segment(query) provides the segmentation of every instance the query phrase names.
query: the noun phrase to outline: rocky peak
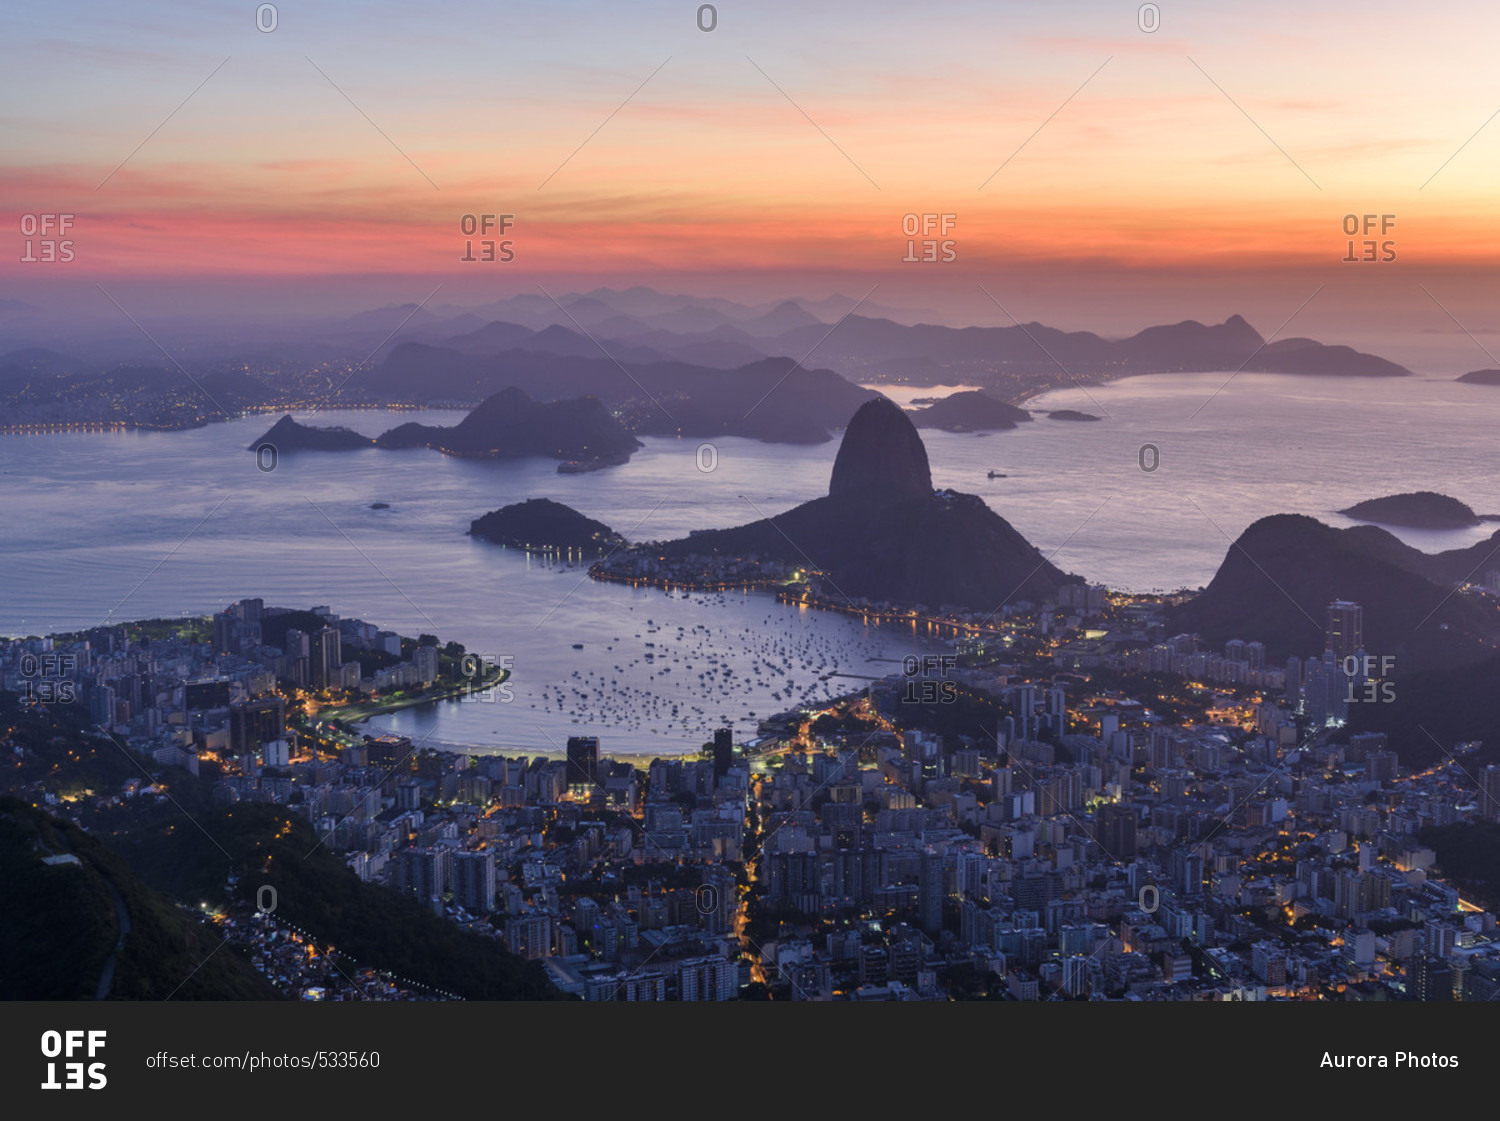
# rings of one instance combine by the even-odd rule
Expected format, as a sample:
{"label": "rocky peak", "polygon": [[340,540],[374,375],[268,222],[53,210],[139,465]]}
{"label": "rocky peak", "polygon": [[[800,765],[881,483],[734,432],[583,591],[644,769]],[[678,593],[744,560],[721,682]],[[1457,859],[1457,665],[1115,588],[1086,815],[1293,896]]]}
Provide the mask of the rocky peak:
{"label": "rocky peak", "polygon": [[829,496],[835,498],[859,495],[882,494],[893,497],[926,496],[932,493],[931,471],[925,447],[913,423],[902,409],[884,397],[869,400],[857,410],[845,431],[832,471]]}

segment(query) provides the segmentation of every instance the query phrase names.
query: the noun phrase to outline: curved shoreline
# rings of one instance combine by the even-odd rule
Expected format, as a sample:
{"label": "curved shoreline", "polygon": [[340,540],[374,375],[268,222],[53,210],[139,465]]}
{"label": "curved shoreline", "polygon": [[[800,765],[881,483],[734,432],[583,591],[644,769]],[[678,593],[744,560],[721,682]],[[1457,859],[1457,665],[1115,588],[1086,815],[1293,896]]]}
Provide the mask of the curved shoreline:
{"label": "curved shoreline", "polygon": [[331,705],[320,709],[313,715],[318,719],[338,720],[351,725],[361,723],[372,717],[420,705],[455,699],[471,693],[480,692],[505,682],[511,675],[511,671],[497,668],[496,674],[489,678],[477,678],[462,685],[433,694],[380,701],[365,701],[342,705]]}

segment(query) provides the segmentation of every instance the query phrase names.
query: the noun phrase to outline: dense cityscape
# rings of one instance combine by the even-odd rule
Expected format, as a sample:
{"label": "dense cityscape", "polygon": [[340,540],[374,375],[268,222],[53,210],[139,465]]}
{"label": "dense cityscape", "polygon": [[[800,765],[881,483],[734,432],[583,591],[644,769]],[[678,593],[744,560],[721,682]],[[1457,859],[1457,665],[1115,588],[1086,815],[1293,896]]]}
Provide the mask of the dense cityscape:
{"label": "dense cityscape", "polygon": [[[408,896],[445,922],[541,968],[553,990],[587,1000],[1276,1000],[1489,1000],[1500,990],[1500,951],[1492,908],[1438,870],[1443,829],[1500,817],[1500,766],[1475,766],[1476,744],[1454,744],[1419,774],[1403,768],[1385,734],[1348,731],[1351,706],[1379,702],[1393,685],[1365,653],[1361,604],[1328,604],[1324,652],[1272,667],[1260,642],[1235,640],[1219,651],[1163,629],[1164,600],[1068,584],[1055,602],[1010,604],[983,629],[970,622],[947,655],[922,654],[862,691],[713,736],[680,758],[612,759],[607,731],[573,737],[548,756],[460,753],[358,729],[372,711],[415,703],[506,703],[508,673],[431,634],[409,639],[360,620],[242,600],[211,618],[115,626],[0,645],[0,688],[14,692],[6,788],[86,830],[129,821],[133,806],[177,804],[188,782],[206,790],[205,814],[269,807],[277,835],[299,819],[351,877]],[[461,994],[331,950],[327,933],[297,925],[241,870],[213,902],[178,904],[241,950],[281,996],[302,999],[450,999]],[[17,727],[61,714],[133,757],[137,773],[116,787],[91,786],[79,755],[18,740]]]}
{"label": "dense cityscape", "polygon": [[8,23],[5,251],[0,266],[0,1038],[5,1116],[393,1113],[555,1108],[612,1079],[627,1101],[745,1099],[847,1110],[856,1072],[886,1113],[913,1116],[953,1086],[995,1082],[1001,1100],[1132,1101],[1221,1112],[1238,1099],[1353,1112],[1479,1099],[1489,1067],[1484,1005],[1500,1001],[1500,348],[1500,113],[1494,101],[1494,5],[1060,4],[392,4],[104,5],[19,6]]}

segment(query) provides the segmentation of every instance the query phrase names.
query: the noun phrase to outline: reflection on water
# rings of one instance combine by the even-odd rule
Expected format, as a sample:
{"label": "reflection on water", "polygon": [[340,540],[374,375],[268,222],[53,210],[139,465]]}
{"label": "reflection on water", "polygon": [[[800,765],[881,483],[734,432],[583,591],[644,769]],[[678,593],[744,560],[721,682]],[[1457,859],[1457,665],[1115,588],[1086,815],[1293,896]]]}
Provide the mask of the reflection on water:
{"label": "reflection on water", "polygon": [[[583,564],[544,561],[467,538],[468,522],[487,511],[530,497],[554,497],[638,540],[676,538],[694,529],[741,524],[825,493],[837,442],[803,448],[719,438],[716,469],[700,471],[699,440],[650,438],[628,465],[581,476],[559,476],[550,461],[477,462],[421,450],[283,454],[273,472],[261,471],[247,447],[275,418],[262,416],[190,432],[1,437],[0,634],[45,633],[117,620],[212,611],[250,594],[287,607],[321,604],[413,635],[431,631],[491,657],[515,659],[511,703],[454,702],[388,715],[381,723],[447,743],[494,749],[554,749],[570,734],[599,734],[618,752],[694,750],[723,719],[745,722],[890,672],[903,655],[935,647],[935,636],[779,605],[768,595],[688,596],[589,581]],[[1233,538],[1255,519],[1277,512],[1306,513],[1338,526],[1352,523],[1333,512],[1364,498],[1425,488],[1451,494],[1485,514],[1500,513],[1492,447],[1500,416],[1500,390],[1419,378],[1360,381],[1226,373],[1149,376],[1035,399],[1036,421],[989,436],[924,431],[936,485],[979,494],[1060,567],[1115,587],[1142,590],[1200,586],[1211,577]],[[1473,543],[1493,527],[1448,532],[1399,531],[1402,538],[1429,552]],[[302,417],[376,434],[396,421],[376,410]],[[1051,408],[1108,415],[1096,423],[1048,419]],[[1160,455],[1156,470],[1141,469],[1147,443]],[[434,412],[425,421],[452,424],[460,414]],[[903,399],[950,391],[925,389],[901,393]]]}

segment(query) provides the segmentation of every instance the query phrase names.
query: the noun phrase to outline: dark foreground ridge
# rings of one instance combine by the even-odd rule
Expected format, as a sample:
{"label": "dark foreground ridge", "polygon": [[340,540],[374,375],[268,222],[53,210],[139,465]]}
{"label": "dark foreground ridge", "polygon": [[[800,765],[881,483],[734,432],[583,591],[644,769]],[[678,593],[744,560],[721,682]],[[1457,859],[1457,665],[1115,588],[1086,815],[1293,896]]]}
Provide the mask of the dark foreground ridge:
{"label": "dark foreground ridge", "polygon": [[1366,651],[1400,658],[1408,672],[1431,671],[1473,663],[1488,654],[1495,617],[1466,598],[1450,594],[1451,572],[1464,563],[1472,550],[1430,555],[1408,546],[1387,531],[1371,525],[1336,529],[1304,515],[1276,515],[1257,520],[1232,544],[1209,586],[1172,613],[1172,626],[1216,644],[1253,633],[1276,659],[1320,654],[1328,604],[1338,599],[1361,603]]}

